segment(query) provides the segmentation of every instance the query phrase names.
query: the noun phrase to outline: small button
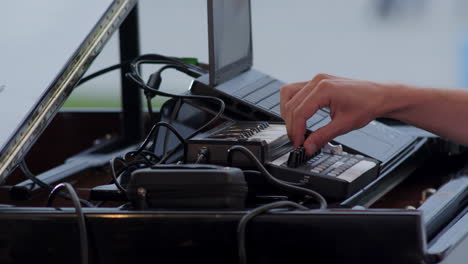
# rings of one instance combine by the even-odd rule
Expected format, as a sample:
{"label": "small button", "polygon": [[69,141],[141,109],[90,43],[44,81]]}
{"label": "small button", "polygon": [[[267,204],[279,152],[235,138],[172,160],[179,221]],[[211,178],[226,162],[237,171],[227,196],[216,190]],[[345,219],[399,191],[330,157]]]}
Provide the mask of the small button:
{"label": "small button", "polygon": [[350,159],[346,157],[344,157],[339,160],[340,161],[344,163],[348,161]]}
{"label": "small button", "polygon": [[341,166],[336,169],[339,170],[341,172],[345,171],[347,169],[348,168],[344,165]]}

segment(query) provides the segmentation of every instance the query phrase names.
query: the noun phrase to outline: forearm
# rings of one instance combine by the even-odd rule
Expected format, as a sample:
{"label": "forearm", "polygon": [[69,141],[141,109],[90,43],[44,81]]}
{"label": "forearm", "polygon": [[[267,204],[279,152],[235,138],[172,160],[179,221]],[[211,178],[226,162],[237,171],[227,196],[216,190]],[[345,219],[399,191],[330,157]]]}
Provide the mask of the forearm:
{"label": "forearm", "polygon": [[[310,156],[319,148],[336,137],[364,126],[377,117],[387,117],[397,119],[432,132],[446,138],[468,146],[468,89],[444,89],[424,88],[400,84],[389,84],[344,78],[325,74],[318,74],[310,81],[306,82],[289,84],[281,88],[281,114],[286,123],[288,134],[296,147],[303,145]],[[304,135],[306,127],[306,120],[320,109],[327,106],[330,108],[332,122],[314,131],[304,141]]]}
{"label": "forearm", "polygon": [[378,114],[381,116],[397,119],[421,128],[430,131],[443,137],[468,146],[468,90],[460,89],[445,89],[425,88],[396,84],[386,84],[384,88],[384,101],[382,111]]}

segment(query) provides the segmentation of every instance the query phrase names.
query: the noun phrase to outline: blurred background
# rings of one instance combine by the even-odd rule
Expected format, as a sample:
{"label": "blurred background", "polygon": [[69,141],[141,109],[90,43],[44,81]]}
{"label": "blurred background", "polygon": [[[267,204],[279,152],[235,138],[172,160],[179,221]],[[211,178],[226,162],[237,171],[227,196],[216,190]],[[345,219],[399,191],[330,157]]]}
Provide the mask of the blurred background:
{"label": "blurred background", "polygon": [[[351,1],[337,0],[252,0],[254,67],[286,82],[305,81],[322,72],[346,77],[381,81],[395,81],[435,87],[468,87],[468,0],[355,0]],[[206,0],[139,0],[141,53],[157,53],[173,56],[197,57],[201,61],[208,62]],[[120,107],[120,90],[119,72],[113,72],[78,87],[66,103],[64,107]],[[119,62],[118,38],[115,34],[86,74]],[[177,72],[164,73],[161,89],[176,92],[187,90],[191,80]],[[144,72],[150,74],[154,69],[144,67]],[[161,104],[160,99],[154,102],[155,107]]]}

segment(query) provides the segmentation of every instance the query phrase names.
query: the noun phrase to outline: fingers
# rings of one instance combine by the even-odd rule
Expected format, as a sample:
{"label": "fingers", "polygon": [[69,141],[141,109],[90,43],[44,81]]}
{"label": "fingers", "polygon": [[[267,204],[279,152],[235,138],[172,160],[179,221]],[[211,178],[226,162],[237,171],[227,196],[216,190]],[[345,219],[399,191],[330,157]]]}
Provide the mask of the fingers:
{"label": "fingers", "polygon": [[[303,88],[296,92],[292,98],[287,102],[286,107],[286,112],[290,112],[289,110],[295,106],[299,105],[314,89],[321,81],[328,79],[334,79],[338,77],[336,77],[331,75],[323,74],[318,74],[311,80],[304,85]],[[290,117],[285,117],[288,118]]]}
{"label": "fingers", "polygon": [[289,137],[291,134],[287,125],[287,112],[286,106],[288,103],[308,82],[300,82],[298,83],[294,83],[286,85],[280,88],[280,109],[281,115],[283,119],[286,123],[287,133]]}
{"label": "fingers", "polygon": [[[383,97],[379,95],[378,85],[368,82],[344,78],[323,74],[319,74],[307,83],[299,83],[288,85],[282,88],[281,93],[281,114],[286,123],[287,131],[288,135],[296,148],[302,144],[306,149],[309,156],[329,141],[340,135],[363,126],[374,118],[375,112],[383,100]],[[314,132],[304,141],[304,135],[306,131],[307,121],[313,115],[320,109],[327,106],[330,106],[330,114],[332,121],[327,125]],[[371,98],[380,98],[377,102]]]}
{"label": "fingers", "polygon": [[[304,143],[304,135],[306,131],[306,121],[312,116],[321,108],[326,106],[330,106],[333,95],[334,88],[337,84],[336,81],[341,80],[350,80],[348,79],[325,74],[317,74],[311,81],[287,85],[281,88],[281,114],[286,123],[287,131],[288,135],[296,148]],[[312,134],[316,136],[309,136],[309,144],[309,151],[313,151],[314,146],[319,147],[328,142],[322,140],[330,140],[337,136],[336,131],[341,131],[333,125],[324,129],[326,131],[334,128],[333,133],[326,137],[319,135],[324,132],[316,133]]]}
{"label": "fingers", "polygon": [[330,123],[311,133],[305,141],[303,145],[306,150],[307,155],[311,155],[324,145],[332,140],[336,137],[342,134],[346,133],[345,125],[341,122],[337,120],[330,121]]}
{"label": "fingers", "polygon": [[329,104],[329,95],[322,89],[318,88],[306,96],[300,104],[291,111],[291,117],[287,123],[290,129],[290,139],[292,140],[295,147],[298,147],[303,144],[304,140],[304,136],[306,131],[306,121],[313,115],[321,108]]}
{"label": "fingers", "polygon": [[[288,135],[292,140],[294,132],[291,125],[291,121],[293,118],[295,110],[301,103],[308,100],[305,100],[319,84],[321,82],[324,80],[337,78],[337,77],[325,74],[318,74],[301,89],[295,93],[293,97],[285,104],[283,118],[286,122]],[[300,142],[302,143],[303,138]]]}
{"label": "fingers", "polygon": [[295,94],[305,86],[308,82],[297,82],[299,83],[294,83],[286,85],[280,88],[280,109],[281,115],[285,120],[285,115],[286,111],[285,107],[288,102],[293,98]]}

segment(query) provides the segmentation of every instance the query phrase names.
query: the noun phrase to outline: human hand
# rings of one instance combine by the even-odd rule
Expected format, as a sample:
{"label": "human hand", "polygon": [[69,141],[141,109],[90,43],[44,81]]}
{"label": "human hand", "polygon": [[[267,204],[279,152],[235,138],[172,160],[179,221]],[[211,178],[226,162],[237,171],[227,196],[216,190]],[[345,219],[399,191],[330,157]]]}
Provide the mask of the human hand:
{"label": "human hand", "polygon": [[[311,81],[307,82],[294,83],[283,86],[280,90],[281,98],[281,114],[286,123],[288,135],[294,144],[295,147],[304,146],[308,155],[312,155],[316,151],[325,144],[334,138],[355,129],[361,128],[377,117],[381,115],[384,107],[385,97],[382,90],[385,85],[368,81],[356,80],[333,76],[325,74],[318,74]],[[306,121],[320,109],[328,106],[330,109],[330,114],[332,121],[326,125],[313,132],[304,141],[304,135],[306,131]]]}

